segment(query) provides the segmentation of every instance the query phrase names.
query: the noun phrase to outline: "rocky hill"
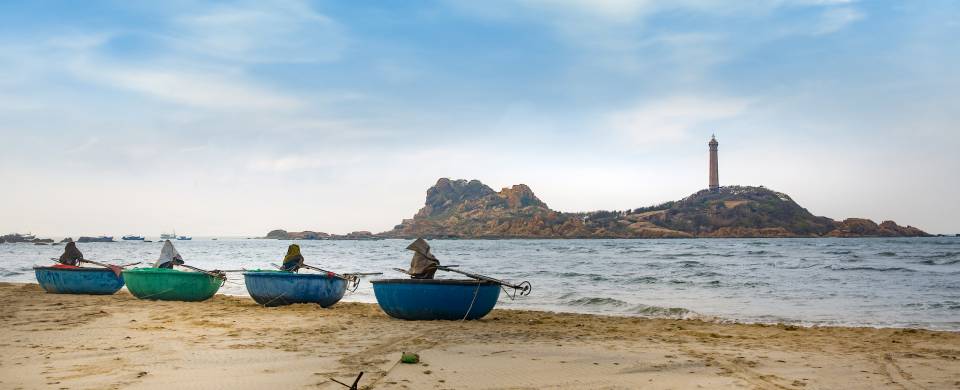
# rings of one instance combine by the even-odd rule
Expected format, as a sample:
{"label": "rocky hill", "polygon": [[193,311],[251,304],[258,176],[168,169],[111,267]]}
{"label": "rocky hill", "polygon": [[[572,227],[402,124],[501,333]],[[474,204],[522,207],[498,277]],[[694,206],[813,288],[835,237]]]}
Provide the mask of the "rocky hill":
{"label": "rocky hill", "polygon": [[442,178],[428,190],[425,205],[411,219],[407,219],[389,231],[377,235],[383,237],[518,238],[678,238],[701,237],[804,237],[927,236],[922,230],[909,226],[903,227],[890,220],[877,224],[867,219],[852,218],[841,221],[816,216],[797,204],[788,195],[760,187],[730,186],[715,192],[704,190],[680,200],[634,210],[567,213],[552,210],[525,185],[521,184],[495,191],[477,180],[453,180]]}

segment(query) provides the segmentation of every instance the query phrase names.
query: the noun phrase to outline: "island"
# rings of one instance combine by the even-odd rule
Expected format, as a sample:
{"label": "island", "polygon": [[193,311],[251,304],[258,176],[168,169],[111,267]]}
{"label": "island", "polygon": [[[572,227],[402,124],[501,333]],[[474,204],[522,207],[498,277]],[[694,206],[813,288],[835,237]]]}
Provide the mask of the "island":
{"label": "island", "polygon": [[389,231],[376,234],[380,237],[393,238],[669,238],[719,237],[918,237],[931,235],[913,226],[901,226],[892,221],[875,222],[864,218],[850,218],[839,221],[813,214],[796,203],[786,194],[762,187],[744,186],[728,186],[701,190],[682,199],[654,206],[625,210],[570,213],[552,210],[526,185],[520,184],[497,191],[477,180],[454,180],[442,177],[427,191],[425,205],[410,219],[406,219]]}

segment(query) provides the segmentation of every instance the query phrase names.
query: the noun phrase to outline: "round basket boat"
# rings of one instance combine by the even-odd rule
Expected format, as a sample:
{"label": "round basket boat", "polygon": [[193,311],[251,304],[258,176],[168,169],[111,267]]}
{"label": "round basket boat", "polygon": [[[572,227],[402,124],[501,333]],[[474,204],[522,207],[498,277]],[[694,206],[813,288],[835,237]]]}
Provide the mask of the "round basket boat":
{"label": "round basket boat", "polygon": [[188,272],[170,269],[152,268],[140,268],[123,271],[123,276],[126,282],[127,288],[136,298],[154,300],[187,301],[203,301],[213,296],[223,283],[223,279],[215,277],[199,272]]}
{"label": "round basket boat", "polygon": [[315,303],[325,308],[333,305],[342,299],[348,283],[343,279],[328,274],[300,274],[282,271],[264,270],[243,272],[247,290],[250,296],[258,303],[265,306],[279,306],[297,303]]}
{"label": "round basket boat", "polygon": [[371,281],[378,304],[382,310],[392,317],[407,320],[470,320],[482,318],[494,308],[499,297],[500,285],[492,282],[473,280],[428,279],[383,279]]}
{"label": "round basket boat", "polygon": [[123,287],[124,283],[123,277],[106,268],[60,267],[34,267],[36,278],[40,286],[48,293],[107,295],[113,294]]}

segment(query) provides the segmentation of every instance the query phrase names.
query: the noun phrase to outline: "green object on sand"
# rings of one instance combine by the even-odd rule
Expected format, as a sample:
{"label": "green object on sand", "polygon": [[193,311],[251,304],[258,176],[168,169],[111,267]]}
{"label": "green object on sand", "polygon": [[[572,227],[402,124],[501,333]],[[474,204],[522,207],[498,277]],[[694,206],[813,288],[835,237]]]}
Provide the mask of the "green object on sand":
{"label": "green object on sand", "polygon": [[214,295],[223,283],[223,279],[217,278],[201,272],[187,272],[169,269],[151,268],[138,268],[140,269],[124,270],[123,275],[128,290],[137,298],[155,300],[192,301],[202,301],[208,299]]}
{"label": "green object on sand", "polygon": [[401,362],[407,364],[414,364],[419,363],[419,355],[415,353],[412,353],[402,352]]}

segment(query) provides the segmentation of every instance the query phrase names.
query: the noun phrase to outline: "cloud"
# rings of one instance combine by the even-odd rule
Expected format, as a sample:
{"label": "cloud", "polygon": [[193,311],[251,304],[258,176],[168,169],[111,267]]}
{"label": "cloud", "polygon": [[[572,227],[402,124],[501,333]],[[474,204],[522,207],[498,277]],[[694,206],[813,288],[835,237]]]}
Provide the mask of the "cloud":
{"label": "cloud", "polygon": [[226,5],[220,4],[209,10],[177,18],[175,25],[179,28],[171,35],[177,45],[194,52],[233,61],[250,62],[324,62],[337,60],[346,44],[346,38],[338,24],[333,20],[315,11],[306,2],[292,1],[257,1]]}
{"label": "cloud", "polygon": [[633,108],[610,114],[606,121],[610,129],[627,137],[638,145],[649,146],[683,140],[689,132],[703,126],[707,126],[716,121],[730,119],[741,115],[749,105],[749,101],[742,99],[709,99],[693,96],[678,96],[637,105]]}
{"label": "cloud", "polygon": [[864,14],[857,10],[851,7],[841,7],[837,8],[831,8],[823,11],[817,24],[812,32],[813,35],[824,35],[833,33],[838,31],[855,22],[864,18]]}
{"label": "cloud", "polygon": [[217,68],[221,71],[183,71],[170,66],[162,68],[147,68],[133,64],[104,61],[98,58],[90,59],[90,53],[83,53],[72,57],[67,69],[80,79],[130,91],[136,92],[151,98],[197,108],[216,109],[277,110],[292,110],[302,106],[302,102],[294,98],[258,85],[227,69]]}

